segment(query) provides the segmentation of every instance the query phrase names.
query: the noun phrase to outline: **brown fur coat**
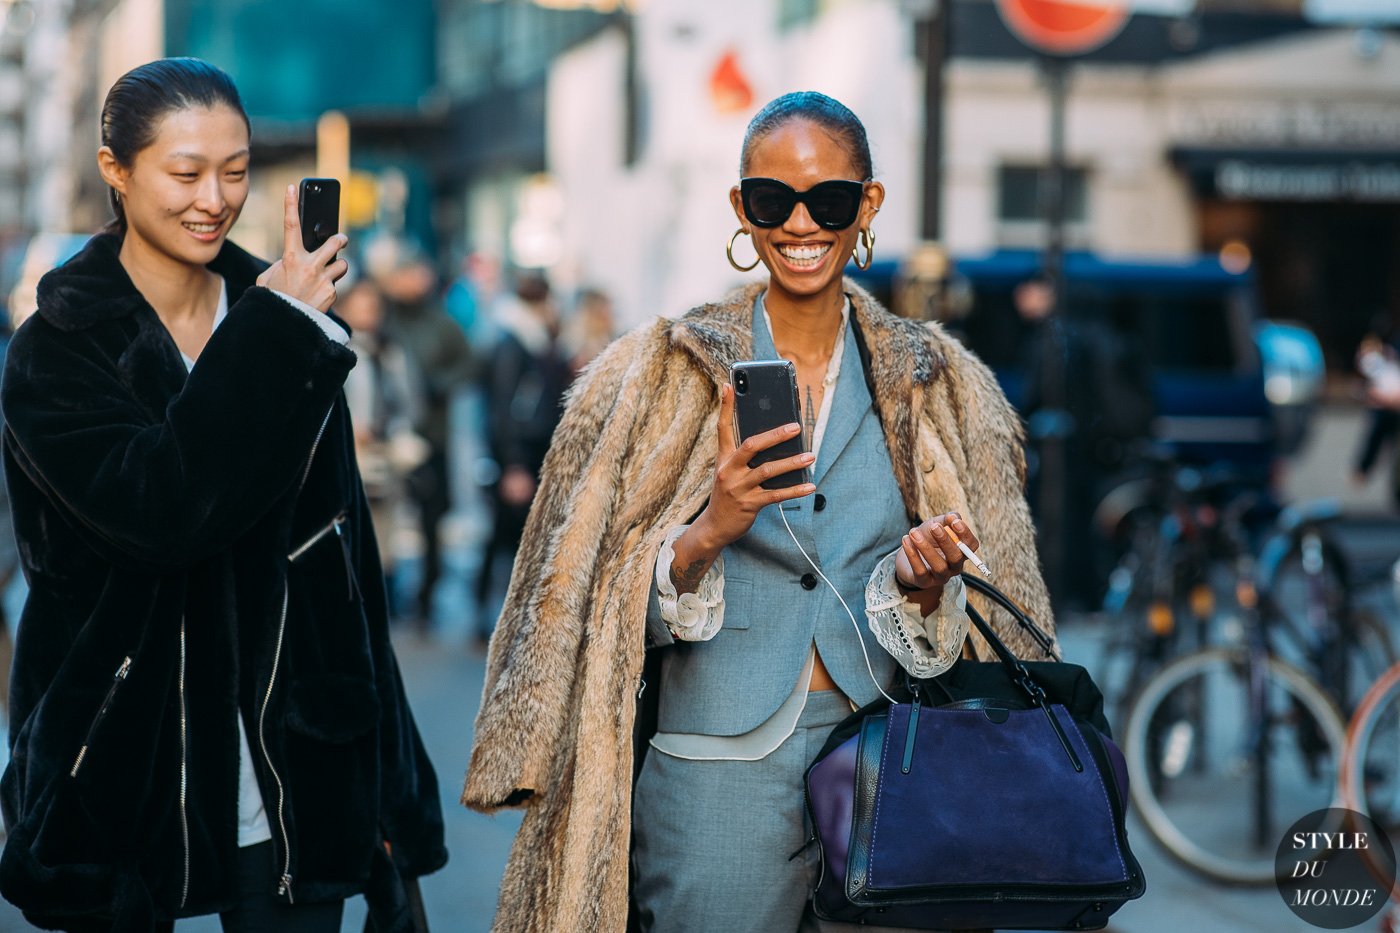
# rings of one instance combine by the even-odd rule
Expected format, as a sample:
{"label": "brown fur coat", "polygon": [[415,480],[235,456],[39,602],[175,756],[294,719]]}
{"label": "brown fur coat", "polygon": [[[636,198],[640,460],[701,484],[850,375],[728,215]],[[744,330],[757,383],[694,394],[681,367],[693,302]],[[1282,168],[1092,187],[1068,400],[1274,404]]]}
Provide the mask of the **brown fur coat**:
{"label": "brown fur coat", "polygon": [[[623,931],[627,912],[634,700],[642,667],[645,619],[656,556],[667,528],[688,521],[705,505],[712,485],[719,386],[728,380],[728,366],[751,353],[751,308],[761,285],[751,285],[720,302],[637,328],[611,345],[574,387],[552,444],[509,587],[506,608],[491,643],[484,693],[462,802],[484,812],[525,801],[527,811],[504,874],[495,931]],[[849,281],[846,289],[869,348],[876,406],[907,511],[921,519],[956,509],[974,526],[1000,587],[1049,627],[1052,623],[1023,492],[1024,468],[1020,422],[987,367],[938,327],[898,319]],[[1013,651],[1034,658],[1029,641],[1010,619],[977,603]]]}

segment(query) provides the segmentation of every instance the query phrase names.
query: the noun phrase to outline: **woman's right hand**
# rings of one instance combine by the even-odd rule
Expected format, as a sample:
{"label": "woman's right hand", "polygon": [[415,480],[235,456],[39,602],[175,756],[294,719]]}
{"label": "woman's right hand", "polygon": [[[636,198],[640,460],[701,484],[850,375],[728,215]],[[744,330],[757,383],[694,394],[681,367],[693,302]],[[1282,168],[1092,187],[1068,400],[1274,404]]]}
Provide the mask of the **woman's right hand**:
{"label": "woman's right hand", "polygon": [[289,185],[284,195],[284,250],[282,256],[257,278],[257,284],[282,293],[324,312],[331,308],[336,299],[335,283],[348,272],[348,262],[336,256],[348,243],[348,238],[342,234],[334,234],[316,251],[308,253],[303,246],[294,185]]}
{"label": "woman's right hand", "polygon": [[714,483],[709,503],[696,521],[710,542],[721,549],[746,534],[754,523],[760,510],[765,506],[810,495],[817,490],[811,482],[778,489],[765,489],[761,483],[775,476],[809,467],[816,459],[809,451],[752,468],[748,465],[759,453],[793,437],[800,432],[800,425],[792,423],[755,435],[736,445],[733,428],[734,395],[732,387],[726,384],[721,389],[721,401],[717,427],[718,443]]}

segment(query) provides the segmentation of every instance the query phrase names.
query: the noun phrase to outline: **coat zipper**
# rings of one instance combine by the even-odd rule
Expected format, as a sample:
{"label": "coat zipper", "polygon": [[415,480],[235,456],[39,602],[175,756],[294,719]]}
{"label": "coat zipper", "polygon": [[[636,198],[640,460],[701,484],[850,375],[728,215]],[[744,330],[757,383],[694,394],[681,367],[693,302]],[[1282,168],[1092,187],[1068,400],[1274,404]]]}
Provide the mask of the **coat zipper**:
{"label": "coat zipper", "polygon": [[317,543],[333,532],[338,536],[341,534],[340,526],[348,519],[348,513],[343,510],[330,522],[319,530],[294,550],[288,554],[288,560],[293,563]]}
{"label": "coat zipper", "polygon": [[184,870],[180,908],[185,906],[189,892],[191,862],[187,808],[188,765],[187,754],[188,723],[185,686],[186,682],[186,628],[185,619],[182,615],[179,636],[179,672],[178,687],[180,711],[180,738],[181,752],[179,806],[184,859]]}
{"label": "coat zipper", "polygon": [[97,733],[119,688],[128,675],[131,664],[131,656],[125,656],[115,674],[113,681],[91,723],[85,740],[76,757],[70,772],[70,777],[76,778],[83,764],[91,744]]}
{"label": "coat zipper", "polygon": [[259,712],[259,740],[262,753],[278,789],[277,818],[283,844],[284,862],[277,889],[278,896],[287,896],[289,904],[294,902],[291,890],[292,878],[290,871],[290,844],[285,822],[284,810],[285,802],[285,788],[266,745],[265,717],[275,684],[279,665],[289,601],[289,588],[284,581],[284,596],[274,654],[272,674]]}
{"label": "coat zipper", "polygon": [[363,599],[358,586],[348,542],[342,529],[348,518],[348,511],[342,510],[332,521],[320,529],[288,555],[289,562],[294,562],[319,542],[333,532],[338,541],[345,571],[347,587],[347,600],[352,602],[358,597]]}
{"label": "coat zipper", "polygon": [[[283,861],[282,872],[278,880],[277,895],[286,897],[289,904],[293,904],[290,840],[285,821],[285,788],[267,747],[265,722],[267,711],[278,676],[289,604],[289,580],[284,573],[284,596],[275,645],[272,670],[259,713],[258,731],[261,751],[277,786],[278,793],[277,816],[283,847]],[[298,487],[298,493],[305,486],[317,451],[334,409],[333,405],[327,412],[312,444]],[[335,522],[332,527],[339,528]]]}

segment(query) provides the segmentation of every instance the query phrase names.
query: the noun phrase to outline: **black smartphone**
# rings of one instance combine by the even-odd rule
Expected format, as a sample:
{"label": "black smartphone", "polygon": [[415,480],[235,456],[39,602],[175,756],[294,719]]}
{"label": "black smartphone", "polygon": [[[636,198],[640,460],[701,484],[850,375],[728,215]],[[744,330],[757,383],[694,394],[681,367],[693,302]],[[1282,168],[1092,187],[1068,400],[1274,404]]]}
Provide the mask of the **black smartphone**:
{"label": "black smartphone", "polygon": [[298,188],[298,210],[303,246],[309,253],[317,250],[332,236],[338,233],[340,190],[340,181],[332,178],[302,178]]}
{"label": "black smartphone", "polygon": [[[730,378],[734,393],[734,427],[737,444],[755,435],[793,422],[802,423],[794,364],[786,360],[755,360],[736,362],[731,367]],[[776,460],[785,459],[805,452],[804,436],[800,433],[759,453],[750,463],[751,468]],[[762,482],[763,487],[769,489],[787,488],[809,482],[809,469],[803,468],[778,475]]]}

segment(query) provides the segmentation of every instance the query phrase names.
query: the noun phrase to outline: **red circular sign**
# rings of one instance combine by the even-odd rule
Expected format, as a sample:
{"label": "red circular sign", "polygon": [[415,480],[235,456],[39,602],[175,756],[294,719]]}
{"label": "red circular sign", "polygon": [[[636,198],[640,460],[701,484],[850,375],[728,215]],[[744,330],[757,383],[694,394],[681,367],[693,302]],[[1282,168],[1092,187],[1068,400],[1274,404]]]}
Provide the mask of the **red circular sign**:
{"label": "red circular sign", "polygon": [[1074,55],[1092,51],[1114,38],[1127,22],[1129,13],[1127,0],[995,0],[1002,20],[1017,37],[1038,51],[1058,55]]}

